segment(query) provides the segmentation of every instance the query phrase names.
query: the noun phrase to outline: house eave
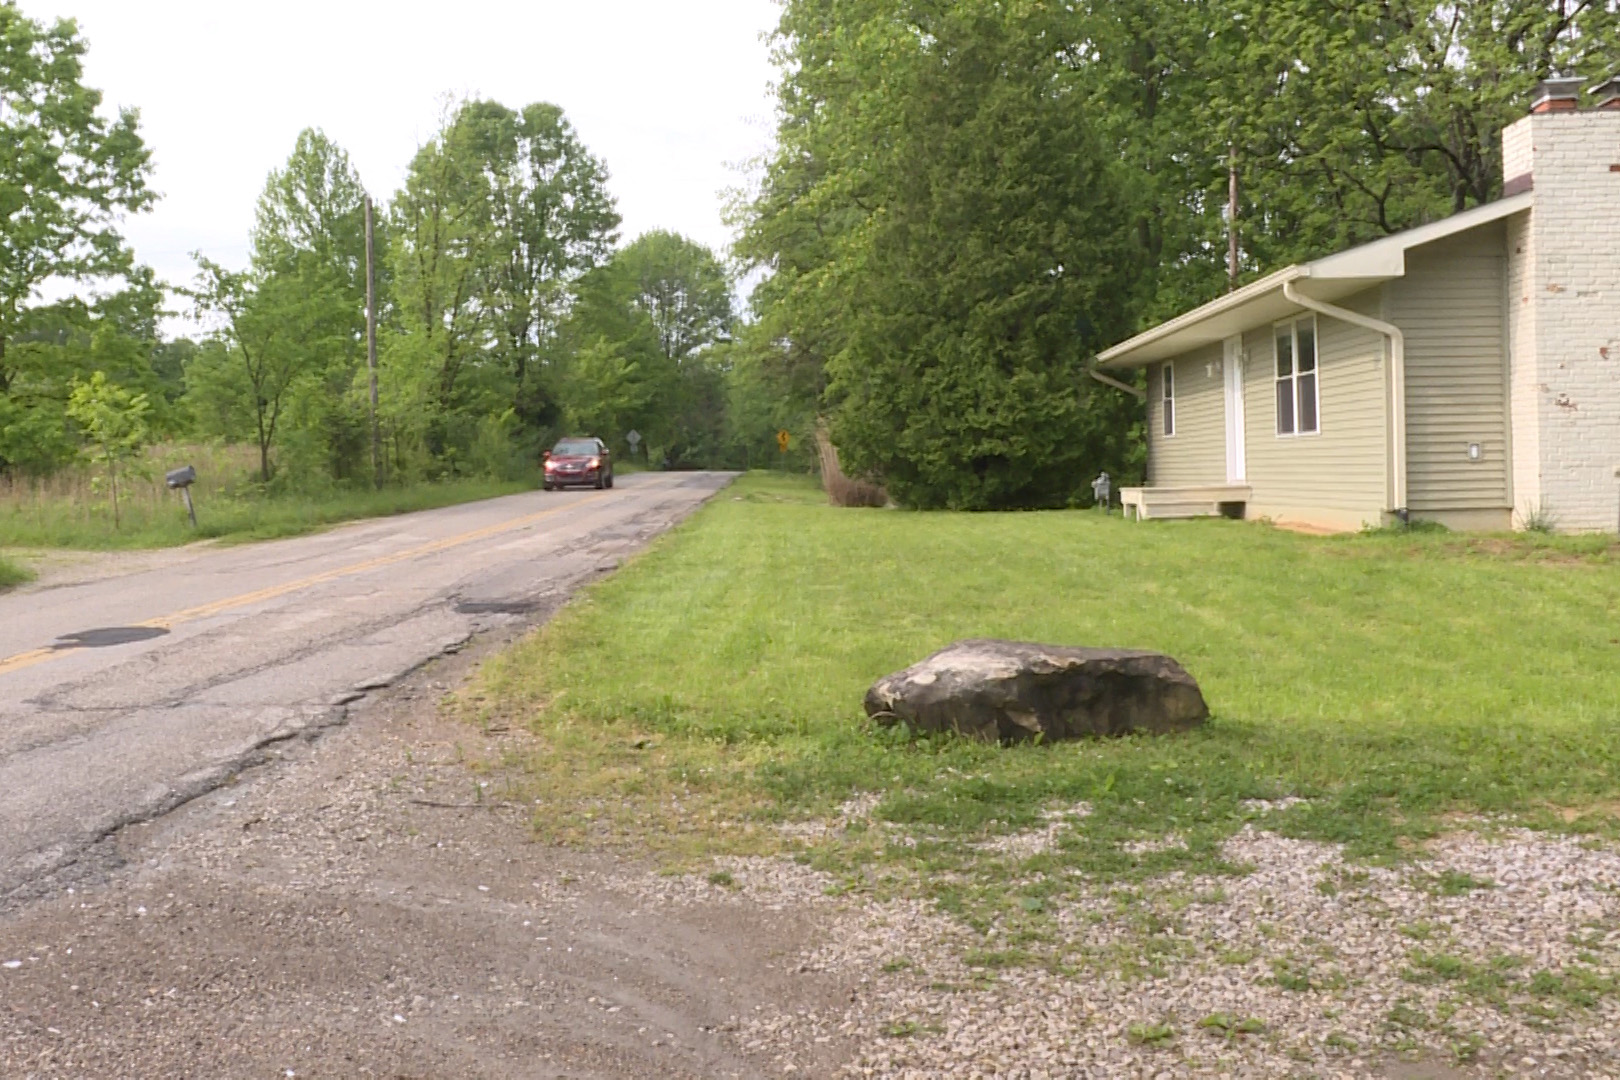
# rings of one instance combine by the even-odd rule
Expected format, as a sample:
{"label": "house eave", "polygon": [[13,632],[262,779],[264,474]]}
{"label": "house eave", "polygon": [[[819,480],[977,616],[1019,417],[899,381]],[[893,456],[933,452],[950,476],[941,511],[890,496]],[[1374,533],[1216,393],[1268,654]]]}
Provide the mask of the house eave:
{"label": "house eave", "polygon": [[1271,298],[1280,296],[1283,284],[1307,275],[1305,266],[1293,265],[1278,271],[1099,353],[1097,367],[1105,369],[1129,369],[1168,358],[1237,333],[1259,323],[1255,309],[1270,306]]}
{"label": "house eave", "polygon": [[1528,191],[1304,264],[1292,265],[1100,352],[1097,365],[1101,369],[1125,370],[1164,360],[1293,315],[1305,310],[1283,297],[1284,284],[1309,279],[1308,295],[1328,303],[1405,275],[1408,251],[1529,209],[1534,195]]}

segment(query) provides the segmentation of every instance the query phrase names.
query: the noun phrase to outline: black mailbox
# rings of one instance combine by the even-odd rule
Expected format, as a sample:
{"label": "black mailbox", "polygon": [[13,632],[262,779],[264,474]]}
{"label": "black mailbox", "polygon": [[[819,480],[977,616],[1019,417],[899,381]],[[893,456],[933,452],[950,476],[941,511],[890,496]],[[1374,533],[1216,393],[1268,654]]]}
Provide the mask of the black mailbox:
{"label": "black mailbox", "polygon": [[172,489],[185,489],[195,482],[197,474],[194,467],[189,465],[182,468],[170,471],[166,475],[167,486]]}

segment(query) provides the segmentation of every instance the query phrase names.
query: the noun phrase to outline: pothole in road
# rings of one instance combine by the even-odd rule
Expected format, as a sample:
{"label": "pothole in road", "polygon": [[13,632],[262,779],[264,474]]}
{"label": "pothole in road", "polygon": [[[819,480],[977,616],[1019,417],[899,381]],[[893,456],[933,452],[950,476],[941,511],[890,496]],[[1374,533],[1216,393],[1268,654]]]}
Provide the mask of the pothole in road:
{"label": "pothole in road", "polygon": [[134,643],[154,639],[171,633],[167,628],[155,627],[112,627],[93,629],[60,636],[53,648],[61,650],[83,648],[102,648]]}
{"label": "pothole in road", "polygon": [[494,614],[511,615],[520,615],[529,614],[539,609],[539,601],[462,601],[456,604],[454,609],[458,614],[475,615],[490,615]]}

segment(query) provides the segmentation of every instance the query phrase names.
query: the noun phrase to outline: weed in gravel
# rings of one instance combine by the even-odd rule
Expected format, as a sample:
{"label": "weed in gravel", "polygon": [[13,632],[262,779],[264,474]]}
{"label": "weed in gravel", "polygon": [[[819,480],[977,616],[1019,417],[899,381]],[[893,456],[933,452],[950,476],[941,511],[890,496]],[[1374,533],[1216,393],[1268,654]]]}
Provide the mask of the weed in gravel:
{"label": "weed in gravel", "polygon": [[1319,968],[1294,955],[1272,960],[1273,983],[1282,989],[1297,992],[1307,992],[1342,989],[1346,984],[1345,976],[1331,968]]}
{"label": "weed in gravel", "polygon": [[1173,1026],[1168,1022],[1153,1024],[1133,1024],[1128,1027],[1127,1034],[1130,1041],[1138,1045],[1157,1046],[1167,1044],[1175,1038],[1176,1033]]}
{"label": "weed in gravel", "polygon": [[1359,1043],[1343,1032],[1335,1030],[1327,1034],[1324,1040],[1324,1045],[1333,1049],[1352,1054],[1359,1050]]}
{"label": "weed in gravel", "polygon": [[1529,989],[1533,995],[1585,1009],[1594,1008],[1602,999],[1620,994],[1620,981],[1617,977],[1586,967],[1572,965],[1559,971],[1539,971],[1530,978]]}
{"label": "weed in gravel", "polygon": [[1420,888],[1435,895],[1445,897],[1463,896],[1475,891],[1491,889],[1495,887],[1493,882],[1451,869],[1447,869],[1438,874],[1424,874],[1415,876],[1414,883]]}
{"label": "weed in gravel", "polygon": [[1364,888],[1370,882],[1370,873],[1364,869],[1339,866],[1329,868],[1326,875],[1316,883],[1317,892],[1329,896],[1336,896],[1344,891]]}
{"label": "weed in gravel", "polygon": [[1415,984],[1451,983],[1469,998],[1502,1006],[1516,986],[1512,973],[1523,964],[1522,958],[1506,955],[1497,956],[1485,963],[1478,963],[1450,954],[1415,950],[1408,955],[1409,966],[1401,972],[1402,979]]}
{"label": "weed in gravel", "polygon": [[1021,950],[970,950],[962,956],[963,963],[970,968],[1007,968],[1028,966],[1035,960],[1031,953]]}
{"label": "weed in gravel", "polygon": [[1386,1013],[1386,1022],[1395,1029],[1425,1030],[1433,1026],[1433,1018],[1422,1008],[1421,1004],[1411,999],[1400,999]]}
{"label": "weed in gravel", "polygon": [[1260,1034],[1267,1030],[1264,1022],[1254,1017],[1240,1017],[1227,1013],[1215,1013],[1201,1019],[1197,1026],[1225,1038],[1229,1041],[1243,1035]]}
{"label": "weed in gravel", "polygon": [[1484,1036],[1471,1033],[1460,1038],[1452,1040],[1448,1046],[1456,1065],[1466,1065],[1476,1061],[1481,1051],[1488,1045],[1488,1041]]}

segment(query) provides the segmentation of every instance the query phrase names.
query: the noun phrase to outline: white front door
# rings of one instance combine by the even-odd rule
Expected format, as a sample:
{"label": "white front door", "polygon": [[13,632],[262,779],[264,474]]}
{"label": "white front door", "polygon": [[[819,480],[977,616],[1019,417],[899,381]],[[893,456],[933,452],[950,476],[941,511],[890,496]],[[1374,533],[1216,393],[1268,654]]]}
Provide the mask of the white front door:
{"label": "white front door", "polygon": [[1243,361],[1242,338],[1240,334],[1224,341],[1223,362],[1225,385],[1226,470],[1228,484],[1240,484],[1246,482],[1245,418],[1243,388]]}

